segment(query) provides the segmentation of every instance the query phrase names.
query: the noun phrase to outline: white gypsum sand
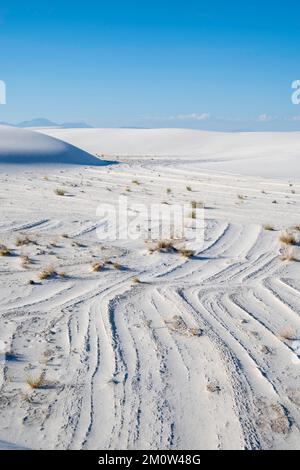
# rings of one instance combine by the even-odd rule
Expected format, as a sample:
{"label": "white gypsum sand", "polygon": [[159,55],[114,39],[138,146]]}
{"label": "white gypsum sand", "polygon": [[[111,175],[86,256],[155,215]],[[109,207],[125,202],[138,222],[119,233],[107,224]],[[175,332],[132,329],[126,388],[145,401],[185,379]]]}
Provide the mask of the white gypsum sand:
{"label": "white gypsum sand", "polygon": [[[60,165],[38,165],[24,158],[21,165],[0,165],[0,244],[8,249],[0,259],[0,338],[3,350],[0,356],[0,447],[59,449],[292,449],[299,448],[300,402],[299,354],[300,312],[299,246],[280,243],[280,235],[288,231],[299,241],[300,207],[300,133],[228,134],[178,130],[52,130],[41,131],[75,147],[120,164],[93,166],[93,159],[82,165]],[[119,195],[126,195],[131,203],[179,203],[202,202],[205,206],[205,244],[187,246],[196,252],[189,259],[172,250],[150,252],[143,240],[99,241],[96,232],[103,222],[95,213],[99,204],[116,202]],[[10,145],[10,155],[23,152],[16,134]],[[6,136],[0,139],[0,155],[7,155]],[[32,145],[40,146],[31,131]],[[72,150],[68,161],[72,163]]]}

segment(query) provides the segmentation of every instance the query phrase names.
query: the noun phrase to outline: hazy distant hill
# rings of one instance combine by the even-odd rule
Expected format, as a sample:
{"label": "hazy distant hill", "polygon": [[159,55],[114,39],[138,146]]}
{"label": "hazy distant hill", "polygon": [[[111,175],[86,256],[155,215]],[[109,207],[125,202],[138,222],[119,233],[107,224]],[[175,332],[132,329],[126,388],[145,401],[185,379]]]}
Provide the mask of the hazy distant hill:
{"label": "hazy distant hill", "polygon": [[64,129],[73,128],[90,128],[94,127],[84,122],[65,123],[61,123],[61,124],[51,121],[45,118],[36,118],[31,120],[25,121],[23,121],[17,124],[12,124],[5,122],[1,122],[0,125],[8,125],[13,127],[26,128],[42,127],[61,128],[66,128]]}

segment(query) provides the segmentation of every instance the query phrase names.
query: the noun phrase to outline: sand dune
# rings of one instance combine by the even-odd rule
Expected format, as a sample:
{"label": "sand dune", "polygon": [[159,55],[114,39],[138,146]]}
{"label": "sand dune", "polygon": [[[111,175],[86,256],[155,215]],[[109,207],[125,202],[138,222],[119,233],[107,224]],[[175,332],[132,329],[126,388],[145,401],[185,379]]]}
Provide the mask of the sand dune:
{"label": "sand dune", "polygon": [[103,162],[86,152],[60,140],[28,130],[24,130],[6,126],[0,126],[0,164],[65,164],[88,165],[99,165]]}
{"label": "sand dune", "polygon": [[300,178],[300,132],[274,132],[226,133],[179,129],[67,129],[45,129],[41,131],[70,143],[92,153],[100,155],[104,154],[110,157],[141,157],[164,158],[185,160],[185,167],[189,160],[191,166],[219,171],[245,175],[271,177]]}
{"label": "sand dune", "polygon": [[[25,172],[0,172],[0,243],[8,248],[10,255],[0,256],[0,338],[4,352],[0,361],[0,448],[7,442],[35,449],[299,449],[300,435],[300,300],[299,261],[300,186],[297,160],[299,134],[257,135],[228,135],[190,131],[62,130],[54,134],[89,152],[119,157],[119,165],[91,167],[49,167],[29,164]],[[147,242],[132,239],[105,241],[97,239],[97,231],[105,222],[96,212],[100,204],[116,204],[120,195],[127,195],[129,203],[162,203],[166,205],[202,202],[205,208],[205,244],[195,241],[187,246],[195,252],[193,257],[185,258],[176,250],[152,253]],[[284,163],[287,157],[294,170],[289,177],[283,177],[272,165],[272,152]],[[221,173],[228,162],[240,164],[244,177]],[[247,160],[260,173],[268,159],[267,177],[247,176]],[[287,230],[294,234],[295,245],[285,246],[279,238]],[[47,279],[41,279],[40,273],[50,265],[56,272]],[[94,262],[104,262],[104,268],[98,272],[91,270]],[[63,188],[65,196],[58,196],[56,188]],[[25,142],[19,142],[20,155]],[[35,388],[29,385],[34,381],[40,384]]]}

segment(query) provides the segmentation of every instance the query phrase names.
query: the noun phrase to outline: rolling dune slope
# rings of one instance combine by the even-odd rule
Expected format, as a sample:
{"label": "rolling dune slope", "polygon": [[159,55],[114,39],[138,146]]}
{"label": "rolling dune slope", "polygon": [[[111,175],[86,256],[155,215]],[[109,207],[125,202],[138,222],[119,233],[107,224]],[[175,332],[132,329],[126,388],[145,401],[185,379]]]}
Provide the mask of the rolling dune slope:
{"label": "rolling dune slope", "polygon": [[300,178],[300,132],[274,132],[226,133],[179,129],[49,129],[45,129],[41,131],[70,143],[94,154],[103,154],[110,157],[125,157],[168,158],[168,160],[179,160],[198,168],[231,173],[255,176],[294,178]]}

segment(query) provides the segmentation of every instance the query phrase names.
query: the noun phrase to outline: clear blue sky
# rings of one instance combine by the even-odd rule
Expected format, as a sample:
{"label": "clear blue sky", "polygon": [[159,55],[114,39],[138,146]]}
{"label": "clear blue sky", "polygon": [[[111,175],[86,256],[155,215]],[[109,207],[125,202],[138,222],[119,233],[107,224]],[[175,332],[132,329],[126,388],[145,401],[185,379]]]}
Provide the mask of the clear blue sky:
{"label": "clear blue sky", "polygon": [[46,117],[55,121],[86,121],[96,126],[113,126],[227,128],[244,128],[256,126],[260,128],[300,128],[300,122],[294,118],[300,115],[300,107],[291,103],[291,82],[300,78],[300,5],[298,1],[204,1],[198,0],[172,1],[79,1],[4,1],[0,4],[0,79],[7,83],[7,105],[0,107],[0,120],[13,122],[38,117]]}

